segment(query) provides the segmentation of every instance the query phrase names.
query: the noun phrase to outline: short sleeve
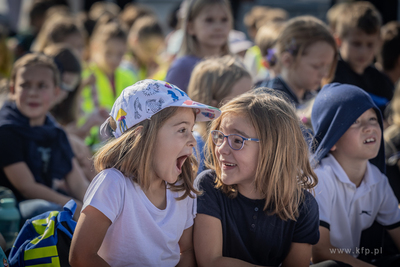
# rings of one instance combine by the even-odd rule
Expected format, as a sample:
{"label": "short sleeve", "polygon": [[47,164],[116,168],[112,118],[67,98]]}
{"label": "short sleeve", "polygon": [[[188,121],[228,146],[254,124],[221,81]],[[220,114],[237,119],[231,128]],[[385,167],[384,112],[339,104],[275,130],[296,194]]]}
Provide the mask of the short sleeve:
{"label": "short sleeve", "polygon": [[12,130],[6,127],[0,127],[0,146],[2,150],[8,153],[0,153],[0,167],[3,168],[12,164],[25,161],[24,158],[24,144],[23,140],[20,136],[15,134]]}
{"label": "short sleeve", "polygon": [[400,210],[398,206],[398,201],[386,177],[383,174],[381,179],[384,179],[383,186],[383,200],[380,206],[377,216],[376,220],[390,230],[396,228],[400,226]]}
{"label": "short sleeve", "polygon": [[329,183],[329,178],[324,171],[320,169],[316,169],[315,172],[318,177],[318,184],[315,190],[315,198],[318,204],[320,225],[328,229],[329,231],[331,221],[330,216],[332,209],[334,194],[334,185],[329,186],[327,183]]}
{"label": "short sleeve", "polygon": [[197,198],[197,214],[204,214],[212,216],[217,218],[221,220],[221,209],[219,203],[219,199],[222,192],[214,187],[214,181],[215,173],[210,170],[206,170],[197,176],[195,183],[198,190],[200,190],[202,194]]}
{"label": "short sleeve", "polygon": [[304,202],[300,205],[299,210],[300,213],[296,223],[296,227],[293,236],[292,242],[301,243],[306,243],[314,245],[319,241],[319,218],[318,205],[314,197],[308,192],[304,190]]}
{"label": "short sleeve", "polygon": [[187,214],[188,214],[184,230],[192,226],[194,222],[194,218],[196,217],[197,211],[197,202],[196,198],[187,197]]}
{"label": "short sleeve", "polygon": [[88,206],[92,206],[97,209],[113,222],[118,216],[122,210],[124,197],[125,197],[125,177],[121,173],[114,169],[107,169],[100,172],[92,181],[89,186],[85,195],[83,204],[82,211]]}

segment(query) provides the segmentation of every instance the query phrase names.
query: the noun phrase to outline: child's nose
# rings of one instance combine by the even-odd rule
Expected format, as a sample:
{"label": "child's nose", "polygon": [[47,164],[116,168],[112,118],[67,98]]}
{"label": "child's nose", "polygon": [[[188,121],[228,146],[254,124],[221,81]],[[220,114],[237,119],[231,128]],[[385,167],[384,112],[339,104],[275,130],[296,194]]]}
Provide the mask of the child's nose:
{"label": "child's nose", "polygon": [[219,151],[219,153],[229,153],[231,148],[230,147],[228,141],[227,137],[226,139],[225,137],[222,143],[219,147],[217,147]]}
{"label": "child's nose", "polygon": [[188,144],[187,142],[188,146],[192,147],[196,146],[197,142],[193,135],[194,134],[190,134]]}

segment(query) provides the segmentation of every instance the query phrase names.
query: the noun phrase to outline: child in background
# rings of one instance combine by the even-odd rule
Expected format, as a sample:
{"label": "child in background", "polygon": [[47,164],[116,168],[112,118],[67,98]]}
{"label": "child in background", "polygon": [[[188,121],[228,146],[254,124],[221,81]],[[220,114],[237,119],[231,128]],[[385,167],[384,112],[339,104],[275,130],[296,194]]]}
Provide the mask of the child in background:
{"label": "child in background", "polygon": [[196,121],[207,121],[220,115],[220,110],[193,101],[182,91],[172,84],[153,80],[143,80],[125,89],[116,101],[104,127],[112,127],[114,137],[95,155],[95,167],[99,173],[92,182],[85,196],[81,217],[74,233],[71,246],[70,263],[74,266],[195,266],[192,238],[193,220],[196,215],[194,194],[198,193],[192,185],[197,165],[192,153],[195,141],[191,132]]}
{"label": "child in background", "polygon": [[207,145],[207,152],[210,157],[209,166],[211,170],[204,171],[195,180],[203,194],[197,197],[197,214],[194,226],[194,247],[198,266],[281,266],[309,266],[311,255],[311,245],[317,243],[319,238],[318,225],[318,205],[309,191],[317,184],[317,177],[311,169],[308,159],[308,148],[302,135],[294,109],[285,101],[272,92],[268,94],[251,92],[232,99],[221,108],[222,115],[211,124]]}
{"label": "child in background", "polygon": [[155,17],[145,16],[140,18],[135,22],[130,30],[128,38],[129,53],[126,59],[122,61],[121,66],[123,68],[134,72],[139,81],[148,78],[152,78],[160,80],[164,80],[166,75],[166,67],[160,73],[160,65],[162,65],[159,55],[164,47],[164,35],[161,26]]}
{"label": "child in background", "polygon": [[134,24],[139,18],[147,16],[153,16],[155,15],[153,11],[149,8],[143,5],[137,4],[129,3],[124,6],[123,10],[119,13],[119,17],[120,21],[124,24],[127,29],[131,29]]}
{"label": "child in background", "polygon": [[0,25],[0,80],[4,78],[9,78],[12,66],[13,60],[13,55],[9,48],[8,49],[7,42],[8,30],[5,25],[1,24]]}
{"label": "child in background", "polygon": [[229,0],[189,0],[185,11],[183,28],[184,34],[183,41],[180,53],[182,56],[174,61],[167,73],[166,81],[175,84],[185,92],[189,83],[191,73],[196,64],[204,58],[214,56],[221,56],[229,54],[228,40],[228,36],[232,26],[233,21]]}
{"label": "child in background", "polygon": [[248,49],[245,55],[244,59],[244,63],[246,67],[250,72],[253,78],[253,83],[256,83],[265,79],[266,79],[269,74],[269,69],[262,63],[264,63],[262,54],[256,40],[257,35],[260,28],[265,25],[271,22],[285,22],[288,18],[288,13],[284,10],[280,8],[270,8],[263,6],[254,6],[251,11],[247,13],[244,19],[244,22],[247,28],[250,38],[256,42],[256,45]]}
{"label": "child in background", "polygon": [[[313,248],[313,261],[318,262],[324,260],[338,260],[354,266],[372,266],[357,258],[368,254],[360,244],[361,232],[372,225],[375,220],[386,228],[396,245],[400,249],[400,211],[398,207],[398,202],[391,188],[385,175],[385,163],[382,130],[382,117],[380,111],[366,92],[356,86],[336,83],[325,85],[316,97],[312,111],[312,124],[315,134],[316,145],[313,149],[312,163],[318,167],[314,170],[319,178],[319,183],[315,190],[316,199],[319,205],[320,227],[320,240]],[[380,266],[399,266],[399,262],[393,265],[388,262],[376,263]],[[338,249],[343,249],[341,253],[335,253]],[[380,244],[374,244],[379,250]],[[381,242],[381,236],[376,237]]]}
{"label": "child in background", "polygon": [[329,28],[330,28],[331,32],[334,36],[337,36],[337,24],[338,18],[342,12],[346,9],[349,4],[350,3],[344,2],[342,3],[338,3],[332,6],[328,11],[326,15],[327,20]]}
{"label": "child in background", "polygon": [[56,120],[63,128],[66,132],[73,151],[76,156],[77,160],[87,179],[91,180],[95,175],[94,171],[92,167],[91,154],[89,149],[85,144],[82,138],[78,137],[79,130],[76,125],[78,120],[80,90],[81,74],[82,68],[79,60],[74,52],[68,45],[59,44],[57,45],[47,46],[43,53],[53,58],[60,72],[60,91],[50,112]]}
{"label": "child in background", "polygon": [[45,23],[38,35],[35,43],[31,51],[39,52],[43,52],[46,47],[50,45],[55,44],[64,43],[70,45],[76,52],[80,60],[82,60],[85,43],[84,42],[84,32],[82,27],[80,26],[75,18],[70,17],[63,15],[54,14],[54,15],[48,18]]}
{"label": "child in background", "polygon": [[[52,59],[42,54],[27,54],[16,61],[13,67],[10,84],[10,93],[12,102],[6,102],[0,111],[0,135],[1,147],[8,153],[3,153],[0,159],[1,170],[0,175],[0,185],[10,188],[13,192],[19,204],[22,221],[49,210],[62,210],[62,206],[69,201],[70,197],[53,190],[53,180],[65,180],[69,194],[76,200],[79,208],[88,184],[72,151],[65,133],[48,114],[57,96],[59,88],[59,72]],[[76,213],[74,218],[78,218],[80,213]]]}
{"label": "child in background", "polygon": [[123,28],[114,22],[103,25],[98,25],[92,36],[90,44],[91,54],[91,61],[83,73],[83,80],[91,76],[92,80],[90,85],[84,87],[82,91],[82,96],[83,100],[82,107],[84,113],[86,114],[87,118],[91,118],[93,113],[101,115],[93,117],[98,119],[90,121],[92,123],[86,123],[86,128],[81,130],[91,137],[87,140],[87,145],[93,145],[99,142],[98,133],[98,128],[91,128],[99,125],[108,117],[107,114],[111,109],[114,102],[121,93],[123,89],[133,84],[137,79],[133,73],[120,67],[119,66],[127,48],[126,42],[127,36]]}
{"label": "child in background", "polygon": [[381,71],[389,77],[393,85],[397,83],[400,78],[400,23],[396,21],[392,21],[384,25],[381,29],[382,46],[380,52],[378,56],[378,62],[380,66]]}
{"label": "child in background", "polygon": [[340,56],[333,81],[336,82],[355,85],[361,88],[370,94],[372,98],[379,108],[383,111],[388,103],[392,98],[394,88],[393,84],[388,77],[372,66],[375,57],[378,53],[380,46],[380,38],[381,16],[378,11],[371,3],[362,1],[349,4],[342,11],[337,18],[336,29],[337,29],[335,38],[339,48]]}
{"label": "child in background", "polygon": [[398,83],[395,90],[394,95],[391,101],[390,106],[391,113],[389,119],[391,123],[389,127],[384,130],[385,151],[386,161],[386,174],[393,190],[400,204],[400,159],[400,96],[400,83]]}
{"label": "child in background", "polygon": [[337,51],[335,41],[333,37],[324,23],[318,19],[310,16],[299,16],[288,21],[282,30],[276,42],[276,55],[277,59],[281,65],[281,71],[279,76],[269,81],[267,87],[284,92],[288,98],[297,108],[301,108],[302,104],[313,97],[316,91],[333,76],[336,64]]}
{"label": "child in background", "polygon": [[276,49],[274,48],[279,35],[285,24],[281,21],[276,22],[270,22],[261,27],[258,31],[256,37],[255,42],[261,53],[262,57],[262,62],[268,71],[266,75],[263,78],[263,80],[255,85],[257,87],[265,87],[268,82],[272,79],[280,74],[281,65],[276,57]]}
{"label": "child in background", "polygon": [[[188,96],[194,101],[215,107],[220,107],[224,103],[237,96],[250,90],[252,86],[251,76],[239,60],[232,56],[227,55],[220,58],[214,58],[205,60],[199,63],[194,69],[188,87]],[[194,137],[196,138],[198,151],[199,151],[199,172],[204,171],[204,143],[207,138],[207,129],[209,125],[209,122],[198,122],[193,133]]]}

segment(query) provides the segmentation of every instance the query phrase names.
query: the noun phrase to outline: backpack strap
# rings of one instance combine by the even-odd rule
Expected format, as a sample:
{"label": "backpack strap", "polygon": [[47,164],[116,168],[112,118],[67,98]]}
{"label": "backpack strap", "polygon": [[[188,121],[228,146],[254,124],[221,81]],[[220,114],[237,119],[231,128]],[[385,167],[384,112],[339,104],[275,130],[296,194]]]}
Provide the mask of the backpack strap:
{"label": "backpack strap", "polygon": [[[67,202],[64,206],[64,211],[60,212],[58,215],[58,220],[59,226],[58,224],[58,229],[63,231],[65,233],[72,238],[72,234],[74,231],[76,226],[76,222],[72,218],[77,206],[74,200],[72,198],[71,200]],[[72,233],[61,224],[65,221],[72,232]]]}

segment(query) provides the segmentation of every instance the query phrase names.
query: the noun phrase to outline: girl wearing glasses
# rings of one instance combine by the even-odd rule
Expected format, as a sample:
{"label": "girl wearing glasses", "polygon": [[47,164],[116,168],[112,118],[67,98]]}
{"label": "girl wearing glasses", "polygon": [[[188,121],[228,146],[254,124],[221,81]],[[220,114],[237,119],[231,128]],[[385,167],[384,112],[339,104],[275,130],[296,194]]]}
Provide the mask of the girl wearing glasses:
{"label": "girl wearing glasses", "polygon": [[212,122],[206,146],[209,161],[207,164],[210,169],[203,172],[197,177],[196,184],[203,194],[198,197],[197,215],[194,227],[194,247],[198,265],[203,266],[285,266],[309,266],[311,255],[311,246],[319,241],[319,223],[317,203],[309,191],[317,184],[317,178],[308,161],[308,148],[302,135],[294,109],[279,96],[259,92],[246,93],[230,101],[221,108],[222,114],[219,118]]}

